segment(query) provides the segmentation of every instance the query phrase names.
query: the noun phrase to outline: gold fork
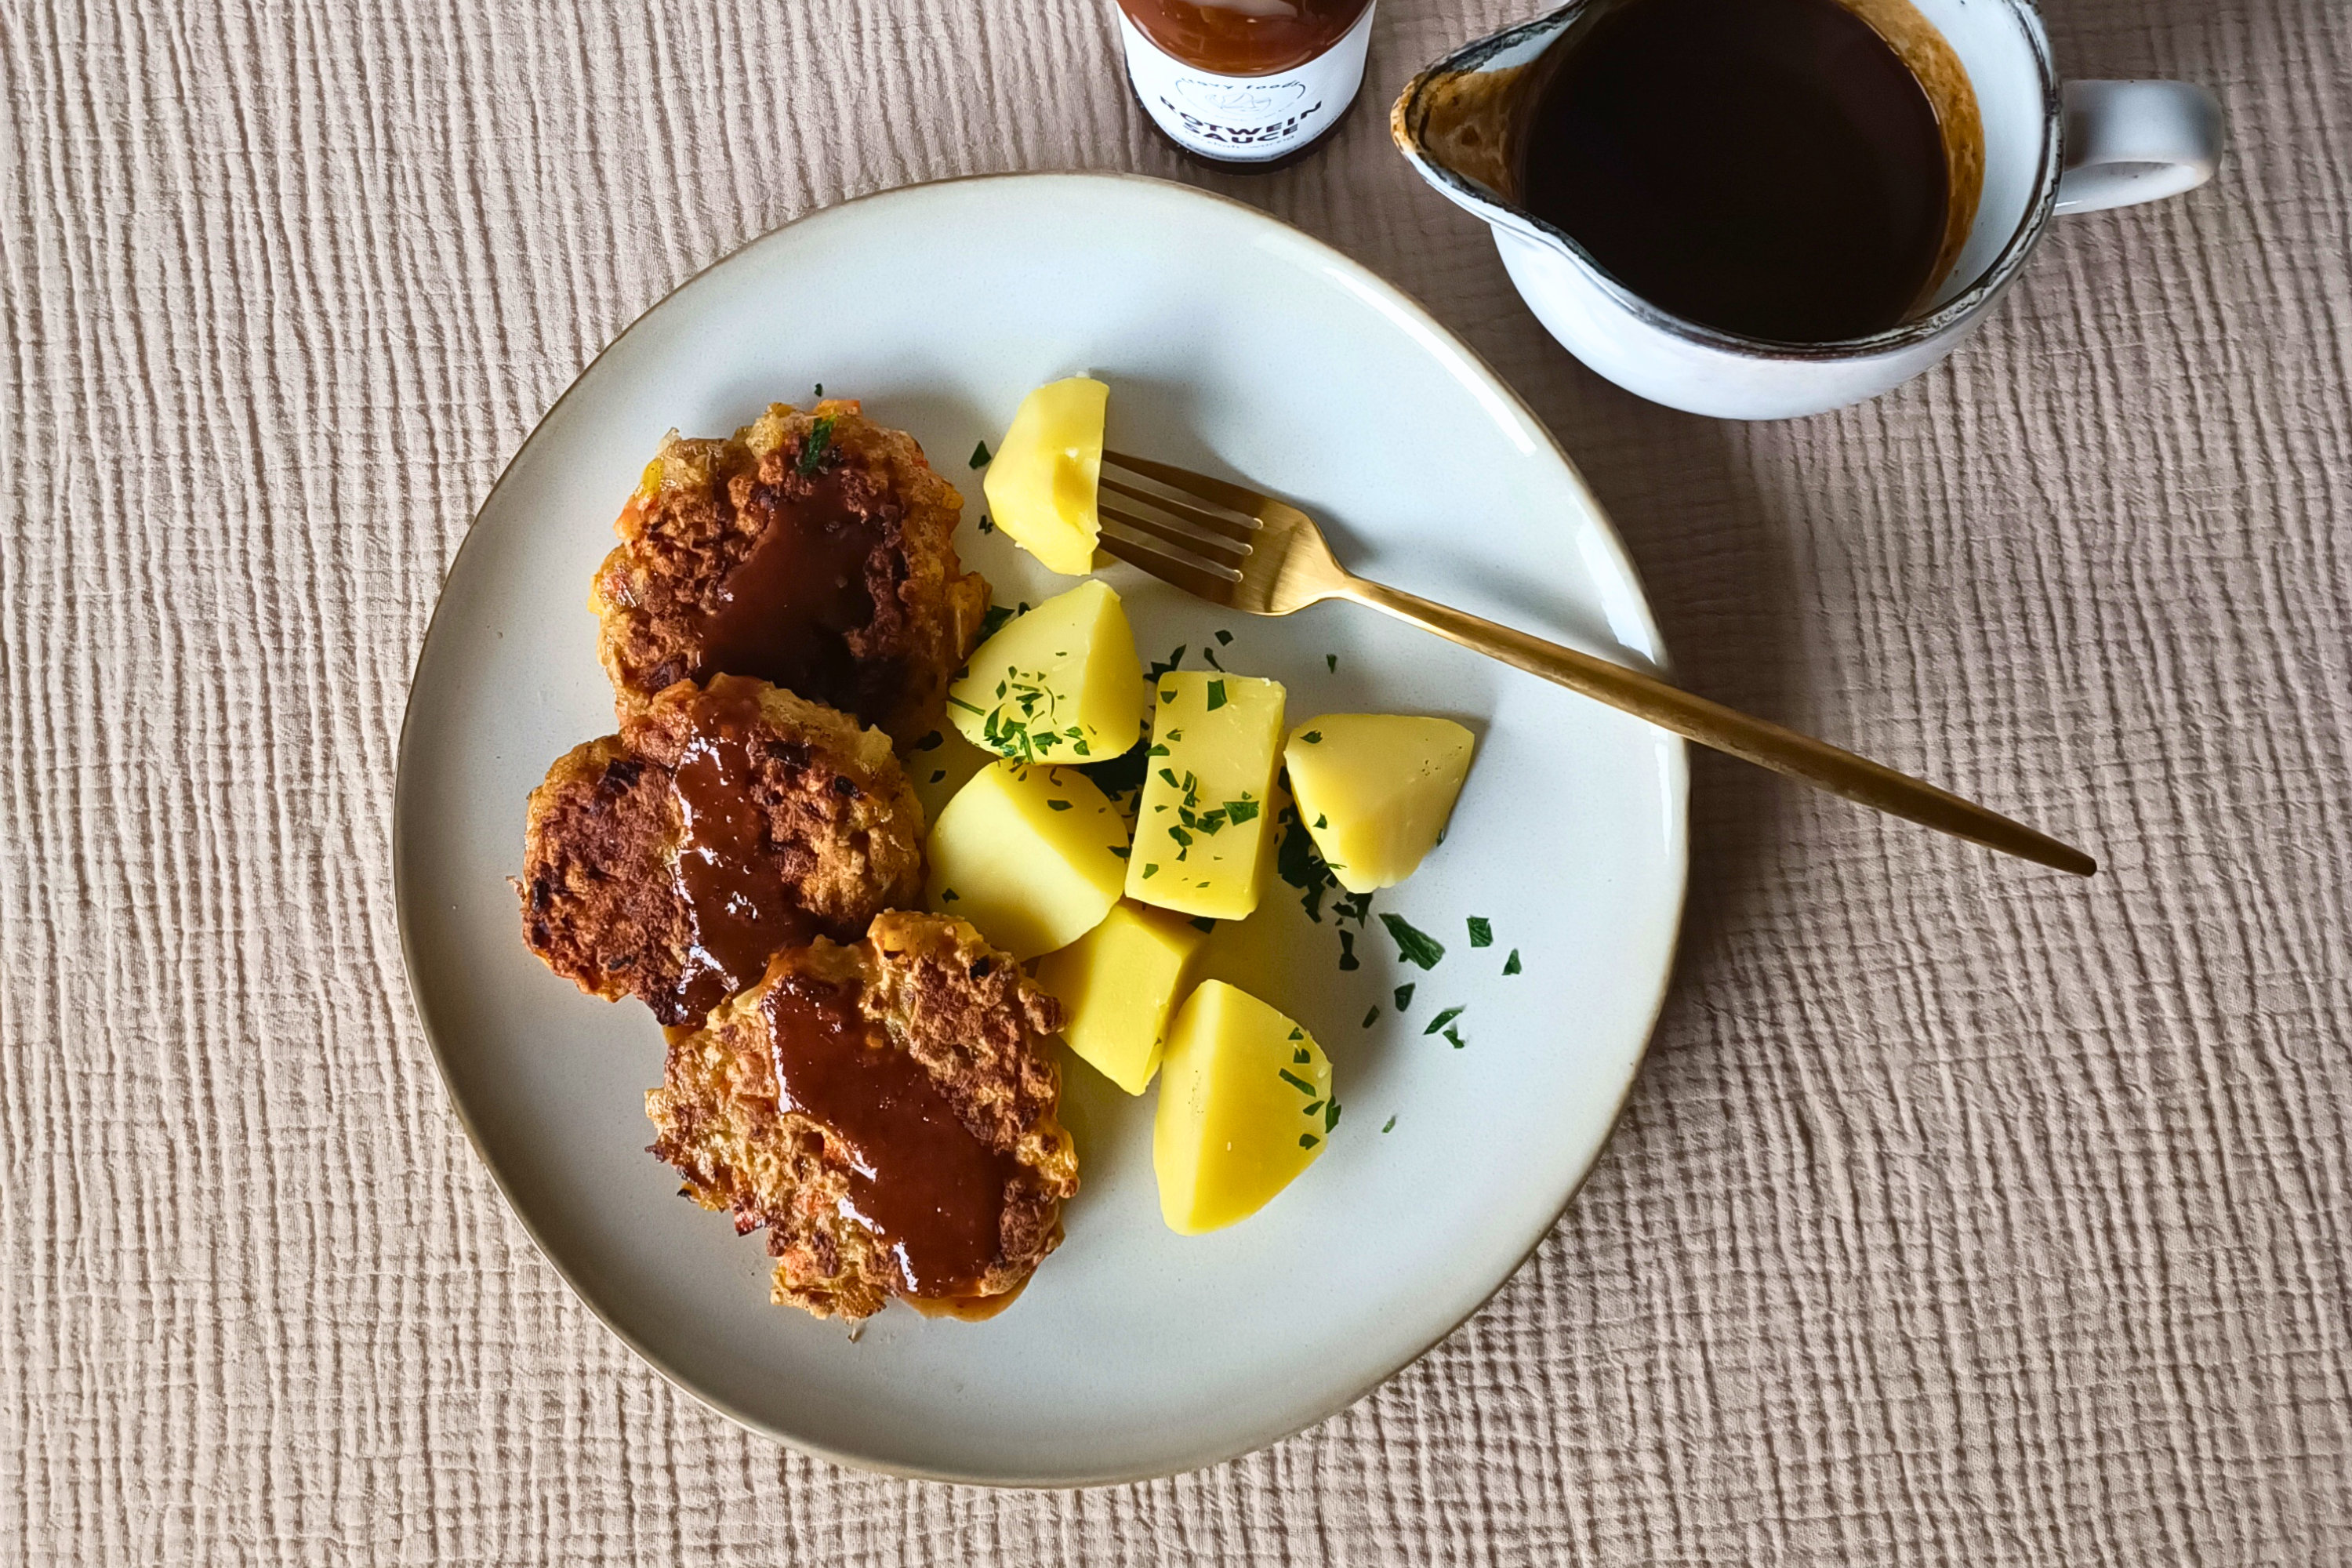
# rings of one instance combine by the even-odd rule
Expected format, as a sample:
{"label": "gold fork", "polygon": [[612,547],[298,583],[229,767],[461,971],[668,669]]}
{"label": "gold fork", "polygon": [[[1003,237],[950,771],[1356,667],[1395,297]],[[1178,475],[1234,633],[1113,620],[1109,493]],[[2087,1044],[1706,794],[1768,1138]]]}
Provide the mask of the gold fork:
{"label": "gold fork", "polygon": [[[1886,813],[2007,853],[2086,878],[2097,868],[2093,857],[1961,797],[1848,752],[1691,694],[1646,674],[1356,576],[1339,564],[1314,520],[1295,507],[1244,487],[1159,462],[1106,450],[1100,489],[1152,509],[1165,517],[1104,503],[1101,547],[1111,554],[1212,603],[1257,616],[1285,616],[1323,600],[1339,598],[1366,605],[1700,743]],[[1108,468],[1144,477],[1173,494],[1141,488]]]}

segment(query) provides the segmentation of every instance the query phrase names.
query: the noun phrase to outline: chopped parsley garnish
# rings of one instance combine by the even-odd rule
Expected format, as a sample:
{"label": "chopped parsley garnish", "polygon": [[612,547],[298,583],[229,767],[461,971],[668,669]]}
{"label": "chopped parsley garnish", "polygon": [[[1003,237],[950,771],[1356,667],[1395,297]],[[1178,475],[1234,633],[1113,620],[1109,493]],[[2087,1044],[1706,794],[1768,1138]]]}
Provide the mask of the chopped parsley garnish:
{"label": "chopped parsley garnish", "polygon": [[1335,654],[1327,654],[1327,670],[1335,673],[1339,657]]}
{"label": "chopped parsley garnish", "polygon": [[1370,1028],[1379,1016],[1380,1009],[1378,1005],[1374,1004],[1367,1012],[1360,1026],[1366,1028]]}
{"label": "chopped parsley garnish", "polygon": [[978,531],[984,535],[992,533],[996,530],[991,516],[987,514],[982,514],[978,521]]}
{"label": "chopped parsley garnish", "polygon": [[1444,1037],[1452,1044],[1453,1047],[1458,1050],[1466,1047],[1466,1042],[1453,1026],[1448,1026],[1444,1033]]}
{"label": "chopped parsley garnish", "polygon": [[1394,1006],[1401,1013],[1409,1007],[1416,987],[1414,983],[1408,982],[1396,987],[1393,997]]}
{"label": "chopped parsley garnish", "polygon": [[993,635],[1014,617],[1015,613],[1011,607],[1001,605],[992,605],[983,616],[980,635],[983,641]]}
{"label": "chopped parsley garnish", "polygon": [[1206,710],[1213,712],[1227,704],[1227,697],[1224,680],[1212,680],[1206,687]]}
{"label": "chopped parsley garnish", "polygon": [[1255,801],[1244,799],[1224,803],[1222,808],[1228,822],[1237,825],[1255,819],[1260,814],[1260,805]]}
{"label": "chopped parsley garnish", "polygon": [[831,443],[835,422],[832,416],[826,416],[815,419],[806,438],[796,464],[796,471],[802,477],[809,477],[818,471]]}
{"label": "chopped parsley garnish", "polygon": [[1394,913],[1383,912],[1380,918],[1398,945],[1400,959],[1427,971],[1444,957],[1444,948],[1441,943]]}
{"label": "chopped parsley garnish", "polygon": [[1470,947],[1475,949],[1492,946],[1493,938],[1491,923],[1486,918],[1473,916],[1466,919]]}
{"label": "chopped parsley garnish", "polygon": [[1143,742],[1139,742],[1118,756],[1084,764],[1083,770],[1107,795],[1118,795],[1138,789],[1143,784],[1150,752]]}
{"label": "chopped parsley garnish", "polygon": [[1321,743],[1322,736],[1318,731],[1308,731],[1302,733],[1299,738],[1304,743],[1310,744]]}
{"label": "chopped parsley garnish", "polygon": [[943,742],[943,735],[935,728],[916,742],[913,749],[919,752],[934,750]]}
{"label": "chopped parsley garnish", "polygon": [[1305,1093],[1312,1096],[1316,1093],[1312,1084],[1295,1074],[1286,1068],[1279,1070],[1278,1076],[1285,1081]]}
{"label": "chopped parsley garnish", "polygon": [[1213,932],[1217,922],[1213,917],[1193,917],[1190,923],[1203,932]]}
{"label": "chopped parsley garnish", "polygon": [[[1166,661],[1156,661],[1148,668],[1145,679],[1149,682],[1156,685],[1161,676],[1179,668],[1186,651],[1185,645],[1179,645]],[[1168,697],[1163,693],[1162,701],[1169,700]]]}
{"label": "chopped parsley garnish", "polygon": [[1173,689],[1163,687],[1159,693],[1159,700],[1163,706],[1173,702],[1175,694]]}
{"label": "chopped parsley garnish", "polygon": [[1290,1041],[1297,1041],[1304,1038],[1304,1034],[1301,1028],[1295,1026],[1286,1037]]}
{"label": "chopped parsley garnish", "polygon": [[1202,650],[1202,656],[1212,668],[1222,671],[1223,668],[1215,654],[1215,650],[1204,645]]}
{"label": "chopped parsley garnish", "polygon": [[946,775],[945,770],[936,770],[931,776],[929,782],[933,784],[942,782]]}
{"label": "chopped parsley garnish", "polygon": [[1131,853],[1131,846],[1111,846],[1109,850],[1115,857],[1123,860],[1129,859]]}
{"label": "chopped parsley garnish", "polygon": [[1154,863],[1148,863],[1143,867],[1142,879],[1149,879],[1159,872],[1160,867]]}
{"label": "chopped parsley garnish", "polygon": [[969,462],[970,468],[976,469],[984,467],[992,461],[992,455],[984,440],[976,443]]}
{"label": "chopped parsley garnish", "polygon": [[1302,1109],[1302,1114],[1311,1117],[1317,1115],[1323,1108],[1325,1102],[1319,1099],[1309,1103]]}
{"label": "chopped parsley garnish", "polygon": [[1514,948],[1510,952],[1502,972],[1506,976],[1522,973],[1522,968],[1519,950]]}
{"label": "chopped parsley garnish", "polygon": [[943,889],[941,896],[943,902],[957,901],[960,897],[953,889]]}
{"label": "chopped parsley garnish", "polygon": [[1464,1006],[1457,1005],[1445,1009],[1434,1016],[1424,1029],[1424,1035],[1437,1035],[1466,1010]]}
{"label": "chopped parsley garnish", "polygon": [[1328,815],[1319,814],[1313,826],[1318,829],[1328,828]]}
{"label": "chopped parsley garnish", "polygon": [[1299,1147],[1310,1149],[1317,1145],[1320,1141],[1314,1133],[1302,1133],[1299,1138]]}
{"label": "chopped parsley garnish", "polygon": [[[1293,1059],[1296,1064],[1308,1064],[1311,1060],[1311,1055],[1307,1048],[1302,1046],[1296,1050]],[[1297,1037],[1295,1032],[1293,1037]]]}
{"label": "chopped parsley garnish", "polygon": [[1333,907],[1335,915],[1340,919],[1352,921],[1360,927],[1365,923],[1370,909],[1372,893],[1367,892],[1350,895],[1336,900]]}
{"label": "chopped parsley garnish", "polygon": [[1072,803],[1059,798],[1048,799],[1046,804],[1050,809],[1059,812],[1065,812],[1072,809]]}
{"label": "chopped parsley garnish", "polygon": [[814,384],[814,397],[821,401],[824,395],[822,382]]}
{"label": "chopped parsley garnish", "polygon": [[1219,629],[1214,634],[1220,645],[1229,645],[1233,639],[1232,635],[1228,630]]}
{"label": "chopped parsley garnish", "polygon": [[1396,1124],[1397,1117],[1392,1115],[1387,1121],[1381,1130],[1383,1134],[1391,1131]]}
{"label": "chopped parsley garnish", "polygon": [[1342,1107],[1337,1100],[1333,1099],[1328,1102],[1325,1108],[1325,1131],[1327,1135],[1335,1130],[1342,1111]]}
{"label": "chopped parsley garnish", "polygon": [[1276,854],[1277,875],[1301,894],[1301,907],[1310,919],[1319,923],[1322,920],[1321,906],[1325,894],[1337,887],[1336,879],[1315,850],[1309,834],[1292,808],[1285,805],[1276,816],[1282,829]]}
{"label": "chopped parsley garnish", "polygon": [[1354,971],[1361,966],[1353,950],[1353,933],[1343,930],[1339,932],[1341,948],[1339,968],[1342,971]]}

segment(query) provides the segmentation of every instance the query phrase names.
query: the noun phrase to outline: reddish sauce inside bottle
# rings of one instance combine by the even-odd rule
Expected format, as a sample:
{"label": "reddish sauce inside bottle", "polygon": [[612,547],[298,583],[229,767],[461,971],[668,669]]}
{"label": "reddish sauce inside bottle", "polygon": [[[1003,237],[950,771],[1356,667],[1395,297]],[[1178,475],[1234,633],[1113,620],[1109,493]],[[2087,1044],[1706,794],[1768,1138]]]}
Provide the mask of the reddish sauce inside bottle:
{"label": "reddish sauce inside bottle", "polygon": [[1165,52],[1200,68],[1226,76],[1258,76],[1294,68],[1322,55],[1350,30],[1372,0],[1119,0],[1122,9],[1142,33]]}

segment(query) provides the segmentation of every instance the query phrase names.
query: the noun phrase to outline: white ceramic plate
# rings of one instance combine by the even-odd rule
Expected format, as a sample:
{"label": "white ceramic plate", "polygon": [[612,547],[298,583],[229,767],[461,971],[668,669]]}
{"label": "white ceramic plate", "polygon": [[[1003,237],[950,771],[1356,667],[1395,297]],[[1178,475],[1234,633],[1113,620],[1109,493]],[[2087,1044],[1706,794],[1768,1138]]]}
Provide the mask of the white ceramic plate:
{"label": "white ceramic plate", "polygon": [[[1446,841],[1409,882],[1375,899],[1445,945],[1433,972],[1405,966],[1376,915],[1345,972],[1330,915],[1312,923],[1280,882],[1250,926],[1219,932],[1210,967],[1301,1018],[1328,1047],[1345,1113],[1321,1160],[1257,1217],[1210,1237],[1176,1237],[1159,1220],[1150,1161],[1150,1097],[1130,1100],[1066,1056],[1065,1118],[1077,1138],[1084,1189],[1066,1212],[1066,1240],[1014,1307],[986,1323],[929,1321],[893,1307],[858,1337],[770,1303],[761,1243],[677,1197],[674,1174],[649,1158],[642,1095],[662,1077],[662,1038],[643,1007],[589,1000],[524,950],[514,892],[526,794],[564,750],[613,726],[584,594],[619,507],[665,430],[720,434],[818,384],[914,435],[968,500],[960,546],[1009,603],[1064,587],[979,522],[974,440],[994,441],[1026,389],[1080,369],[1108,380],[1114,445],[1248,479],[1326,519],[1343,557],[1368,575],[1632,661],[1660,661],[1658,637],[1619,539],[1548,433],[1486,367],[1406,297],[1339,254],[1244,205],[1140,177],[1065,174],[976,179],[896,191],[825,211],[760,239],[682,287],[620,335],[547,415],[488,497],[450,572],[417,667],[403,739],[394,831],[400,917],[412,988],[460,1117],[526,1228],[594,1312],[677,1384],[748,1426],[835,1459],[887,1470],[981,1482],[1061,1485],[1169,1474],[1244,1452],[1337,1412],[1425,1350],[1479,1306],[1543,1237],[1597,1155],[1635,1071],[1665,985],[1685,887],[1686,772],[1678,740],[1366,611],[1334,603],[1278,622],[1226,615],[1117,568],[1146,659],[1213,645],[1227,668],[1284,679],[1294,721],[1325,710],[1415,710],[1459,717],[1482,741]],[[960,742],[915,760],[929,805],[971,765]],[[1463,1049],[1423,1030],[1439,1010],[1459,1005]],[[1467,917],[1491,921],[1493,946],[1470,945]]]}

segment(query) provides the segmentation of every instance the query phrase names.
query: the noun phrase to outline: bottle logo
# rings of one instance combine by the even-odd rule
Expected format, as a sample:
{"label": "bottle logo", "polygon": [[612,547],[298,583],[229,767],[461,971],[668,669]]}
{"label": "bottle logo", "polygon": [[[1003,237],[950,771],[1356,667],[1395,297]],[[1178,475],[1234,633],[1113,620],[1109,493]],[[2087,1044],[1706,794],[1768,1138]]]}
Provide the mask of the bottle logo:
{"label": "bottle logo", "polygon": [[1292,69],[1264,77],[1234,77],[1203,70],[1173,58],[1154,45],[1122,10],[1119,18],[1129,75],[1139,100],[1161,130],[1182,147],[1230,162],[1268,162],[1322,133],[1332,116],[1354,97],[1361,82],[1372,16],[1369,5],[1345,36],[1322,55]]}

